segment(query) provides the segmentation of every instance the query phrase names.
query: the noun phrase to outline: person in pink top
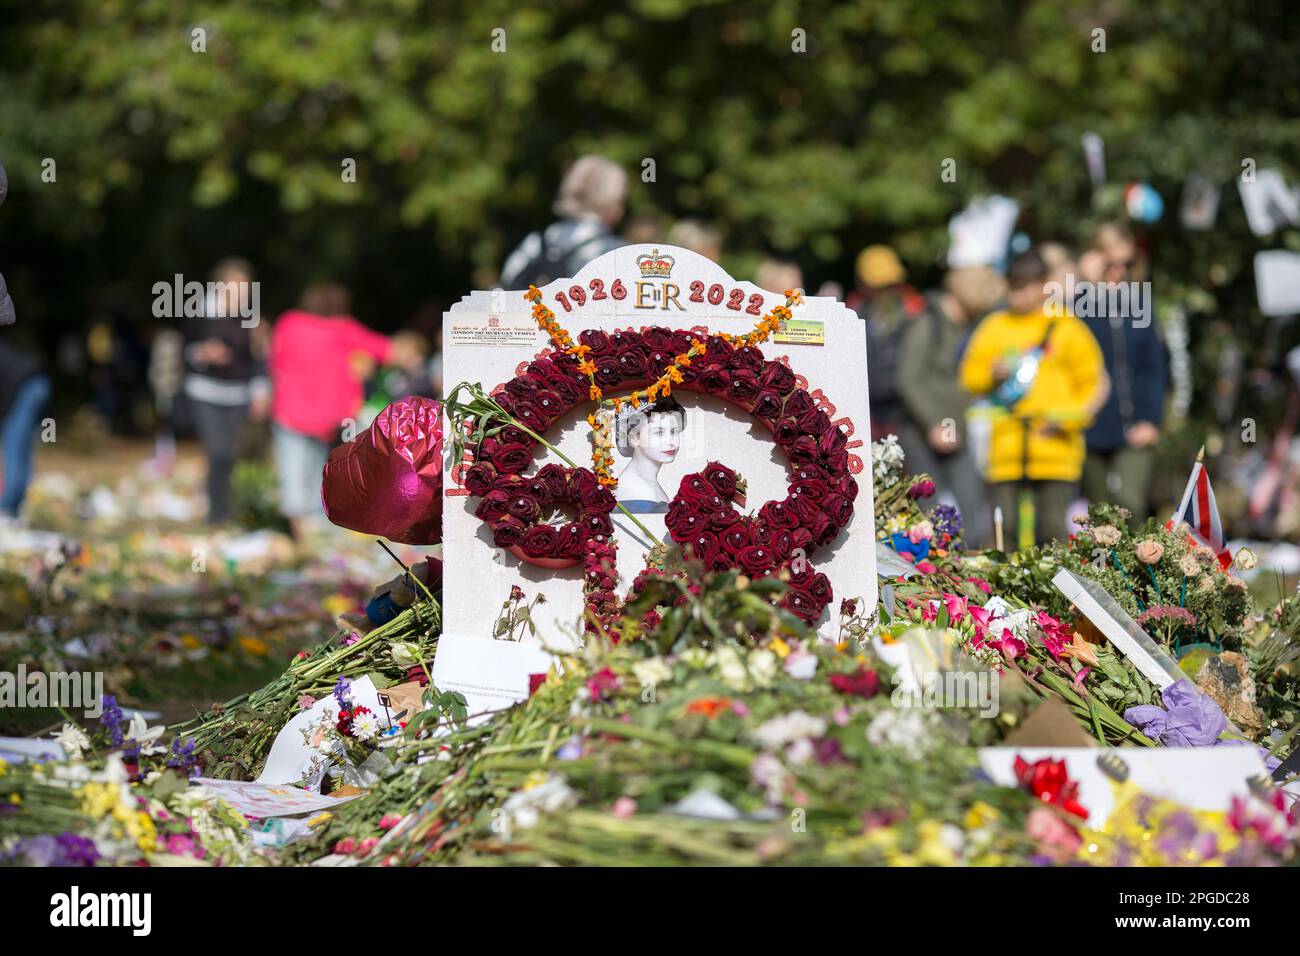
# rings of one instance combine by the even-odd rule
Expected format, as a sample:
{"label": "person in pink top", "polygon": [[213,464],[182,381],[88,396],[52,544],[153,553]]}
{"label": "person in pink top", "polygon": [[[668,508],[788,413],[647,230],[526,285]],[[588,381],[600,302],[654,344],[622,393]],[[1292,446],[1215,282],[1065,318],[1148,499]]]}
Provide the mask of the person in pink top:
{"label": "person in pink top", "polygon": [[274,323],[267,365],[272,383],[271,416],[280,489],[280,508],[289,520],[295,536],[300,538],[305,520],[322,514],[321,497],[322,472],[330,447],[342,436],[351,438],[350,429],[363,402],[365,377],[379,365],[395,364],[408,366],[422,360],[417,338],[401,334],[391,338],[368,328],[349,315],[351,300],[345,287],[324,281],[307,287],[298,308],[283,313]]}

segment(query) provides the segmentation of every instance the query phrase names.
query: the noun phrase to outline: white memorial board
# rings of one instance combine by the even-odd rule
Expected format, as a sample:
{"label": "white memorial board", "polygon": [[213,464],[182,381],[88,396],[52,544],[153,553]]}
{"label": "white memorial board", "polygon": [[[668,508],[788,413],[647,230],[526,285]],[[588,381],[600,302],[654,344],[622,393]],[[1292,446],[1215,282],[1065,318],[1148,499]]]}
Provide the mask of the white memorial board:
{"label": "white memorial board", "polygon": [[[542,287],[543,300],[576,342],[585,330],[683,330],[701,336],[716,332],[745,335],[786,296],[731,278],[719,265],[690,251],[670,246],[633,245],[617,249],[588,264],[576,275]],[[868,612],[876,606],[877,592],[864,324],[834,298],[810,297],[795,307],[790,323],[760,348],[765,359],[786,363],[798,381],[846,435],[849,467],[859,487],[852,519],[835,540],[812,553],[811,565],[828,576],[836,597],[819,623],[825,633],[842,597],[862,598]],[[444,631],[448,636],[492,639],[494,621],[515,584],[530,600],[542,593],[546,601],[532,610],[540,639],[553,648],[577,644],[582,610],[582,567],[555,570],[528,564],[494,544],[490,529],[474,512],[479,502],[464,486],[464,473],[472,459],[472,447],[461,462],[448,462],[444,485]],[[686,410],[676,449],[652,464],[615,451],[615,477],[635,463],[638,469],[621,479],[616,495],[621,501],[645,491],[645,481],[655,482],[669,500],[676,495],[682,478],[716,460],[740,473],[749,482],[743,513],[755,513],[764,502],[786,498],[790,472],[786,458],[763,423],[742,408],[710,396],[679,389],[672,394]],[[470,293],[444,315],[444,378],[449,392],[459,382],[478,383],[494,394],[536,358],[555,352],[547,334],[536,326],[523,290],[493,290]],[[597,404],[585,401],[553,423],[543,436],[581,467],[591,467],[588,417]],[[618,547],[618,593],[625,593],[653,543],[618,509],[612,515]],[[660,541],[670,541],[662,513],[637,513],[637,518]],[[540,445],[525,475],[560,459]]]}

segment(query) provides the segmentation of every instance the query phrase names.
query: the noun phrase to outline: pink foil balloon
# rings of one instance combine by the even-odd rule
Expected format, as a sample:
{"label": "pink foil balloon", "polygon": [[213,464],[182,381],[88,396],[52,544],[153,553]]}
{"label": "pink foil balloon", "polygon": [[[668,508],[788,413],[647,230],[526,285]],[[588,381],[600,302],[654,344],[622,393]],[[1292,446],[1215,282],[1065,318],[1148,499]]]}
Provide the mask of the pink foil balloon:
{"label": "pink foil balloon", "polygon": [[323,474],[322,500],[327,518],[336,525],[412,545],[429,545],[441,542],[442,522],[442,419],[440,403],[426,397],[410,396],[390,403],[367,429],[347,443],[331,450]]}

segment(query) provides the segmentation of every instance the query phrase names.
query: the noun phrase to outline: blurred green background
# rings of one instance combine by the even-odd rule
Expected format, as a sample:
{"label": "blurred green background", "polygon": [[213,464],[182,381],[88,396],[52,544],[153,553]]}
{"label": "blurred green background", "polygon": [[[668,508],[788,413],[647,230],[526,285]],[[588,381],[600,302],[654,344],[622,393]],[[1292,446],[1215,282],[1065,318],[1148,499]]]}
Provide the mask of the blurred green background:
{"label": "blurred green background", "polygon": [[[949,217],[974,196],[996,190],[1022,202],[1022,227],[1038,238],[1081,239],[1099,218],[1115,213],[1125,181],[1147,180],[1165,197],[1166,215],[1150,230],[1157,309],[1178,302],[1203,318],[1193,336],[1214,338],[1212,318],[1228,323],[1266,365],[1264,321],[1256,309],[1250,258],[1259,247],[1297,245],[1296,236],[1251,237],[1232,183],[1246,157],[1300,180],[1300,18],[1293,3],[1143,0],[985,2],[664,0],[448,3],[429,0],[61,0],[0,3],[0,159],[9,170],[12,194],[0,213],[0,262],[25,326],[51,350],[60,333],[81,328],[95,309],[115,304],[147,326],[154,281],[204,275],[218,256],[238,252],[258,265],[266,314],[291,304],[308,278],[329,274],[352,285],[360,318],[383,329],[399,326],[422,304],[444,304],[494,281],[501,259],[527,232],[548,222],[550,200],[564,164],[585,151],[601,151],[625,164],[631,175],[630,215],[706,218],[725,233],[727,267],[742,275],[769,252],[798,260],[810,289],[830,278],[851,286],[853,254],[870,240],[895,243],[921,287],[938,277]],[[1208,232],[1185,232],[1177,222],[1178,194],[1193,172],[1225,185],[1218,223]],[[1092,190],[1079,141],[1086,129],[1104,136],[1110,187]],[[944,158],[957,161],[957,182],[939,180]],[[342,182],[343,159],[356,159],[357,182]],[[57,163],[57,182],[42,182],[42,160]],[[206,53],[191,49],[196,26],[206,30]],[[639,176],[646,157],[656,162],[654,183]],[[791,51],[796,29],[806,33],[806,53]],[[1106,52],[1092,51],[1097,28],[1106,32]],[[497,29],[505,30],[505,53],[491,48]],[[1197,402],[1212,397],[1203,379]]]}

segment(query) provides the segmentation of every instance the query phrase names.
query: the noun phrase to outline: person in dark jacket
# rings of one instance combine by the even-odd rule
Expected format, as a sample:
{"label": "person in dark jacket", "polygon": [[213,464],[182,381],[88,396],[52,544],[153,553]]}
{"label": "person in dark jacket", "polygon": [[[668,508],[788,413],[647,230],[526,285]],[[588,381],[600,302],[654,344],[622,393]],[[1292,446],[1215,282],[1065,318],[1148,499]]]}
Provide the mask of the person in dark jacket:
{"label": "person in dark jacket", "polygon": [[248,320],[241,315],[240,302],[252,300],[244,285],[253,281],[252,267],[244,260],[231,258],[220,262],[211,275],[218,294],[226,294],[227,302],[208,301],[205,315],[186,318],[184,356],[186,371],[183,390],[191,405],[194,423],[208,460],[207,488],[210,524],[222,524],[230,518],[232,480],[238,435],[247,417],[264,418],[268,410],[270,387],[262,357],[257,354],[255,335],[257,317]]}
{"label": "person in dark jacket", "polygon": [[1133,288],[1145,278],[1145,264],[1135,241],[1125,228],[1111,225],[1099,229],[1089,250],[1080,260],[1081,277],[1094,283],[1127,283],[1128,296],[1112,303],[1103,286],[1097,285],[1091,303],[1076,298],[1075,309],[1098,341],[1111,383],[1110,394],[1086,434],[1087,453],[1083,476],[1083,491],[1088,500],[1119,504],[1132,512],[1131,522],[1135,528],[1149,516],[1149,492],[1168,383],[1166,353],[1157,331],[1148,291],[1135,298]]}
{"label": "person in dark jacket", "polygon": [[31,464],[42,410],[49,398],[51,389],[50,379],[44,374],[41,361],[36,355],[13,345],[7,340],[0,340],[0,452],[3,456],[3,485],[0,491],[0,524],[16,519],[25,497],[31,474]]}
{"label": "person in dark jacket", "polygon": [[626,209],[627,179],[625,169],[608,159],[594,154],[577,159],[565,174],[553,207],[558,219],[543,231],[529,234],[506,260],[502,268],[501,287],[508,290],[526,289],[529,284],[541,286],[559,278],[571,277],[590,261],[626,243],[611,231],[622,218]]}

